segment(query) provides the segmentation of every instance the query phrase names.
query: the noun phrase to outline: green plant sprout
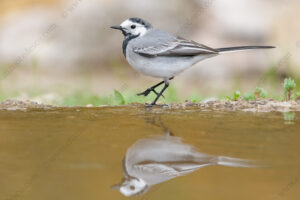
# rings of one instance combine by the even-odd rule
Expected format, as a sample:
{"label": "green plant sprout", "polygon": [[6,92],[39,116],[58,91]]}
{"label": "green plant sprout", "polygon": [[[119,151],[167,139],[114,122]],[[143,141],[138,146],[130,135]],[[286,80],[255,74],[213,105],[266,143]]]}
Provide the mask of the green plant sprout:
{"label": "green plant sprout", "polygon": [[233,96],[233,100],[236,101],[240,98],[241,94],[240,91],[236,90],[238,91],[235,91]]}
{"label": "green plant sprout", "polygon": [[241,92],[237,90],[233,93],[233,97],[227,96],[226,96],[223,98],[231,101],[238,101],[241,96]]}
{"label": "green plant sprout", "polygon": [[117,104],[122,105],[124,105],[126,102],[123,96],[119,91],[115,90],[114,91],[114,98],[117,103]]}
{"label": "green plant sprout", "polygon": [[245,93],[243,97],[244,100],[249,101],[254,100],[255,102],[256,98],[254,94],[255,93],[250,92],[249,93]]}
{"label": "green plant sprout", "polygon": [[266,98],[267,94],[267,93],[263,88],[257,87],[256,86],[254,93],[256,99],[262,98]]}
{"label": "green plant sprout", "polygon": [[293,93],[296,86],[296,84],[294,80],[290,78],[286,78],[284,81],[283,88],[284,86],[284,93],[285,99],[286,101],[290,101],[293,96]]}

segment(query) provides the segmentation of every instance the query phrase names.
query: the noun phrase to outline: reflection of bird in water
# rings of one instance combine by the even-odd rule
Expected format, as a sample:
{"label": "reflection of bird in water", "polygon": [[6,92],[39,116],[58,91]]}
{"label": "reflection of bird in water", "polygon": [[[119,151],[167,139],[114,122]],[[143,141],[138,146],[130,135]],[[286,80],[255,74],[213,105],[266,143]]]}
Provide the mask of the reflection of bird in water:
{"label": "reflection of bird in water", "polygon": [[183,144],[178,137],[168,135],[164,137],[156,137],[139,140],[128,149],[123,162],[123,169],[125,178],[121,184],[113,187],[120,190],[121,193],[126,196],[130,196],[144,193],[153,185],[164,182],[170,179],[190,173],[195,171],[202,167],[215,165],[219,165],[235,167],[255,167],[255,165],[251,164],[251,161],[222,156],[213,156],[197,152],[193,147],[187,144]]}

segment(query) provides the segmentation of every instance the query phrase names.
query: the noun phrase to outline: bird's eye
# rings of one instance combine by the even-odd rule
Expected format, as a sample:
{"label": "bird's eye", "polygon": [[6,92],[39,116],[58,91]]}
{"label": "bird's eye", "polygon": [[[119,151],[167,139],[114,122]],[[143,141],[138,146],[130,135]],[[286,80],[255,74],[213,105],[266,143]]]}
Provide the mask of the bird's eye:
{"label": "bird's eye", "polygon": [[131,25],[131,29],[135,29],[136,27],[136,25]]}
{"label": "bird's eye", "polygon": [[135,188],[135,187],[131,185],[130,188],[132,190],[136,189]]}

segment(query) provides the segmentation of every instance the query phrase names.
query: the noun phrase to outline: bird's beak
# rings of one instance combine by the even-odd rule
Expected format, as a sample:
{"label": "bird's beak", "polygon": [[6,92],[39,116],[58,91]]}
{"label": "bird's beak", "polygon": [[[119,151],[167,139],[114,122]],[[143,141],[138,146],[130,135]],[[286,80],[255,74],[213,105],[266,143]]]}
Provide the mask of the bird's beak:
{"label": "bird's beak", "polygon": [[111,26],[110,28],[119,30],[123,30],[123,27],[118,25],[119,26]]}
{"label": "bird's beak", "polygon": [[111,189],[116,190],[120,190],[121,186],[121,184],[119,184],[111,186]]}
{"label": "bird's beak", "polygon": [[111,185],[111,189],[116,190],[120,190],[121,187],[126,179],[124,178],[123,177],[121,183],[113,185],[112,187]]}

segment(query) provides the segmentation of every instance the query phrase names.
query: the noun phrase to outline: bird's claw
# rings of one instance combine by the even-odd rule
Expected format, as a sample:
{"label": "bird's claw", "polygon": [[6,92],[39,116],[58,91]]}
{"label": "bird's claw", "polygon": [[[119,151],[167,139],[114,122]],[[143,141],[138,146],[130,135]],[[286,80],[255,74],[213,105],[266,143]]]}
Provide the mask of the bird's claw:
{"label": "bird's claw", "polygon": [[139,96],[143,96],[141,95],[145,96],[148,96],[150,92],[154,90],[155,89],[149,88],[143,92],[136,94]]}
{"label": "bird's claw", "polygon": [[[159,93],[157,92],[156,91],[154,88],[149,88],[143,92],[136,94],[139,96],[143,96],[141,95],[146,96],[147,96],[152,92],[154,92],[158,97]],[[164,98],[165,98],[162,94],[161,96]]]}

